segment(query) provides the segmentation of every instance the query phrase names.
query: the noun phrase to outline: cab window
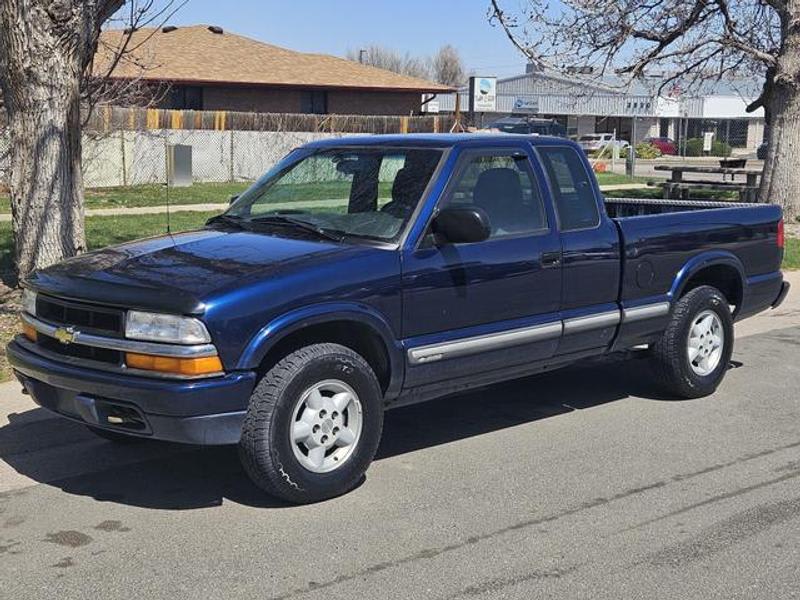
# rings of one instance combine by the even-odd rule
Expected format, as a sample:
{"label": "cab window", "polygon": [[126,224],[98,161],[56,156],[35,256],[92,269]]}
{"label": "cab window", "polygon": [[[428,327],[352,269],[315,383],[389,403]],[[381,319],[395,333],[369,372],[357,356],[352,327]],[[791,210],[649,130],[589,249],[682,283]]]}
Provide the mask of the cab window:
{"label": "cab window", "polygon": [[477,206],[485,212],[489,220],[491,228],[491,238],[495,238],[537,232],[547,228],[547,220],[542,199],[530,170],[527,157],[508,154],[490,154],[471,157],[461,170],[457,180],[444,206]]}
{"label": "cab window", "polygon": [[571,147],[538,147],[538,151],[549,180],[561,231],[566,231],[590,228],[597,226],[601,220],[590,176],[578,153]]}

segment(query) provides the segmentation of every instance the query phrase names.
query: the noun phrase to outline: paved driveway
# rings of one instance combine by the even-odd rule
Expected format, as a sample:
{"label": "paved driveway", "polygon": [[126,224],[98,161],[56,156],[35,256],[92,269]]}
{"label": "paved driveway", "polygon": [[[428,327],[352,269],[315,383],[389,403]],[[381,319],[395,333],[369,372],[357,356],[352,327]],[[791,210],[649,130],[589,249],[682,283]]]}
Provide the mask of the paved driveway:
{"label": "paved driveway", "polygon": [[610,598],[800,598],[800,302],[740,325],[733,367],[720,390],[709,398],[678,402],[663,397],[652,387],[642,361],[589,364],[387,413],[383,446],[363,485],[347,496],[313,506],[289,507],[264,496],[246,480],[231,449],[198,450],[153,443],[118,448],[34,407],[12,384],[0,388],[0,598],[304,598]]}

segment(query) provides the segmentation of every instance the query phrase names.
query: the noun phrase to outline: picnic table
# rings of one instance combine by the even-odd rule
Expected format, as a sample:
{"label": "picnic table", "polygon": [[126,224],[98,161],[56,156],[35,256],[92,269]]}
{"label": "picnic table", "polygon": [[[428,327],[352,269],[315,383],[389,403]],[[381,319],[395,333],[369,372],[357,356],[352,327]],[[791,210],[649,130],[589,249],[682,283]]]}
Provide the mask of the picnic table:
{"label": "picnic table", "polygon": [[[649,185],[657,185],[663,189],[663,198],[668,199],[688,199],[692,189],[703,189],[729,191],[737,191],[741,202],[754,202],[757,194],[761,170],[744,168],[704,166],[698,165],[655,165],[654,170],[671,172],[671,178],[666,182],[648,182]],[[722,181],[712,180],[686,180],[682,177],[685,173],[702,174],[722,174]],[[738,176],[744,176],[744,182],[734,180]],[[726,180],[730,176],[730,181]]]}

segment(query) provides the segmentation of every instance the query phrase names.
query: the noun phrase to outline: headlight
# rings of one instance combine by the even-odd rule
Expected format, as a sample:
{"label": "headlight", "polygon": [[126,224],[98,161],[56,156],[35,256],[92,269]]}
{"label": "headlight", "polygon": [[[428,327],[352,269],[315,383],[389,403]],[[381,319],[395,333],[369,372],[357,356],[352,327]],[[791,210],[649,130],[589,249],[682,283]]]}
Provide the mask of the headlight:
{"label": "headlight", "polygon": [[210,336],[204,324],[196,318],[137,311],[129,311],[127,315],[125,331],[126,338],[148,341],[183,344],[201,344],[210,342]]}
{"label": "headlight", "polygon": [[24,311],[33,316],[37,315],[36,314],[36,301],[37,295],[34,291],[27,289],[23,289],[22,296],[22,307]]}

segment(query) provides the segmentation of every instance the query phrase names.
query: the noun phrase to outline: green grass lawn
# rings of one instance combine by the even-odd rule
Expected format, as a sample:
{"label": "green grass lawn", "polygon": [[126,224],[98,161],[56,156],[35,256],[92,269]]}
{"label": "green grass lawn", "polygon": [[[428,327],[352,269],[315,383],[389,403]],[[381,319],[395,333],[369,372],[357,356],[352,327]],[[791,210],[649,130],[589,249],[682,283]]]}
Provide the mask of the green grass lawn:
{"label": "green grass lawn", "polygon": [[[87,209],[129,208],[134,207],[160,206],[166,204],[166,188],[162,185],[142,185],[123,188],[98,188],[86,190],[85,205]],[[227,204],[232,196],[240,194],[248,187],[249,183],[204,183],[186,187],[169,189],[169,201],[171,205],[204,204],[212,203]],[[297,184],[283,185],[273,190],[272,201],[286,202],[300,200],[309,200],[348,199],[350,184],[345,181],[313,184]],[[10,200],[8,195],[0,195],[0,213],[10,213]],[[391,197],[391,184],[384,182],[380,184],[379,191],[381,197]],[[343,183],[347,183],[347,187],[343,187]]]}
{"label": "green grass lawn", "polygon": [[[117,188],[95,188],[86,190],[85,205],[87,209],[101,209],[135,207],[160,206],[166,203],[166,187],[154,184]],[[240,194],[250,185],[247,183],[204,183],[182,188],[169,188],[169,202],[174,205],[218,203],[223,204],[227,203],[231,196]],[[285,185],[275,192],[275,201],[318,200],[346,198],[349,192],[349,184],[347,190],[343,190],[341,184],[331,183],[327,184],[305,184]],[[632,178],[612,173],[602,173],[597,176],[601,185],[636,183],[646,184],[647,179],[639,177]],[[8,194],[0,194],[0,213],[10,213],[10,200]],[[381,197],[391,197],[391,186],[387,183],[382,183],[379,192]]]}
{"label": "green grass lawn", "polygon": [[787,238],[786,242],[783,266],[784,269],[800,269],[800,239],[796,238]]}
{"label": "green grass lawn", "polygon": [[649,178],[643,177],[627,177],[626,175],[606,172],[607,173],[597,173],[596,176],[600,185],[615,185],[622,184],[641,183],[645,188]]}
{"label": "green grass lawn", "polygon": [[[87,241],[90,249],[96,249],[134,239],[158,235],[166,232],[166,216],[161,213],[151,215],[130,215],[103,217],[87,217],[86,222],[86,229]],[[189,230],[195,228],[202,227],[206,220],[218,212],[179,212],[171,214],[171,230],[175,232]],[[0,222],[0,273],[7,273],[11,271],[13,266],[12,261],[13,256],[11,222]]]}
{"label": "green grass lawn", "polygon": [[[161,185],[142,185],[123,188],[98,188],[86,190],[85,203],[87,209],[157,206],[165,204],[166,199],[165,194],[166,188]],[[227,203],[232,195],[240,194],[248,187],[248,183],[212,183],[208,184],[196,184],[190,187],[169,189],[169,200],[172,205],[186,204]],[[10,213],[10,200],[8,195],[0,195],[0,213]]]}

